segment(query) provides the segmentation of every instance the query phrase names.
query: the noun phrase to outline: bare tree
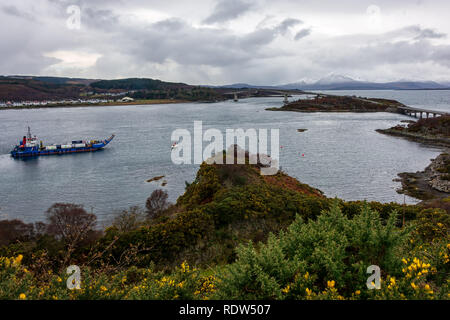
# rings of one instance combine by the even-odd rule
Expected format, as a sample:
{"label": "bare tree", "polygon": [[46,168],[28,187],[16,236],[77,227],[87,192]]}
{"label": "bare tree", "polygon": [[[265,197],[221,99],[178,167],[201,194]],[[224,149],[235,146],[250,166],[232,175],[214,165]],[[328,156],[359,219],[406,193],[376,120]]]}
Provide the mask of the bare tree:
{"label": "bare tree", "polygon": [[149,198],[147,199],[146,204],[147,214],[150,219],[154,219],[159,218],[164,211],[168,208],[169,204],[167,200],[168,198],[168,194],[167,192],[160,189],[156,189],[158,190],[153,191]]}
{"label": "bare tree", "polygon": [[86,212],[83,206],[69,203],[55,203],[47,210],[46,215],[48,223],[47,230],[48,233],[53,235],[57,238],[61,239],[72,248],[95,233],[94,228],[96,224],[96,217],[94,214]]}
{"label": "bare tree", "polygon": [[119,231],[124,232],[130,231],[136,229],[145,222],[145,213],[141,207],[137,206],[133,206],[128,209],[118,212],[114,218],[112,225],[118,228]]}

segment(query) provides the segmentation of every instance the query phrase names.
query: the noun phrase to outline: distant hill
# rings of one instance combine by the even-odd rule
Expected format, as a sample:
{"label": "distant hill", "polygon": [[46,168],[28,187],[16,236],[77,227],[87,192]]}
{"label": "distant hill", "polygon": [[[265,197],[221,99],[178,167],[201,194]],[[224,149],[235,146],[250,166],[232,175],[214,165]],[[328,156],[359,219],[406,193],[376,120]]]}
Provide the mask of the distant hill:
{"label": "distant hill", "polygon": [[0,77],[0,101],[13,101],[36,100],[49,100],[73,98],[78,98],[87,85],[81,84],[68,84],[61,81],[43,81],[32,78]]}
{"label": "distant hill", "polygon": [[281,87],[279,86],[258,85],[253,85],[245,83],[236,83],[234,84],[227,85],[221,86],[211,86],[209,87],[219,88],[238,89],[248,88],[249,89],[281,89]]}
{"label": "distant hill", "polygon": [[222,86],[228,88],[266,88],[288,90],[292,90],[296,89],[301,90],[413,90],[436,89],[446,89],[450,88],[450,83],[439,83],[431,81],[412,81],[402,80],[394,82],[381,83],[356,80],[349,77],[335,74],[331,74],[315,82],[308,82],[304,81],[293,83],[270,86],[262,86],[240,83]]}
{"label": "distant hill", "polygon": [[153,90],[158,89],[181,88],[188,88],[192,86],[182,83],[178,83],[166,82],[159,80],[150,79],[144,78],[127,78],[129,79],[105,80],[101,80],[90,84],[91,87],[101,89],[114,89],[137,90]]}
{"label": "distant hill", "polygon": [[169,98],[200,101],[201,100],[214,100],[219,98],[219,89],[201,88],[181,83],[166,82],[154,79],[136,78],[109,80],[57,77],[25,76],[0,76],[0,101],[33,101],[71,99],[78,99],[87,95],[126,92],[131,96],[138,99],[164,99]]}

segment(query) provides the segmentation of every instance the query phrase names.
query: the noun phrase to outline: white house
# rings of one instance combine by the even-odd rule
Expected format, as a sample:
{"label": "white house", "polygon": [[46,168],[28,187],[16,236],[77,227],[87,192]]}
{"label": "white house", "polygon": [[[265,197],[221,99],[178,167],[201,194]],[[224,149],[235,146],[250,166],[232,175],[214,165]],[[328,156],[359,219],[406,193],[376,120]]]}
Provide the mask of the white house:
{"label": "white house", "polygon": [[125,97],[119,100],[122,102],[130,102],[134,101],[134,99],[130,97]]}

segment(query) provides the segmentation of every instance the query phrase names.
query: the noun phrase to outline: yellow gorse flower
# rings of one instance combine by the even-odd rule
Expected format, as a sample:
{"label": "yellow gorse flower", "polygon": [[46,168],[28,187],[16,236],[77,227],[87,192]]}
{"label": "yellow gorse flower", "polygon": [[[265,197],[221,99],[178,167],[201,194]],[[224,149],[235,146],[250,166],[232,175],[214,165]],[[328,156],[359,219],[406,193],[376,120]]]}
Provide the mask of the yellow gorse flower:
{"label": "yellow gorse flower", "polygon": [[26,295],[23,293],[22,292],[19,296],[20,301],[21,300],[25,300],[26,299]]}
{"label": "yellow gorse flower", "polygon": [[286,294],[290,291],[290,285],[288,284],[283,290],[282,288],[282,292]]}
{"label": "yellow gorse flower", "polygon": [[14,258],[13,262],[13,266],[18,266],[20,265],[23,258],[23,255],[19,254],[16,258]]}
{"label": "yellow gorse flower", "polygon": [[181,269],[183,273],[188,272],[189,272],[189,270],[190,268],[188,263],[187,262],[183,262],[181,265]]}
{"label": "yellow gorse flower", "polygon": [[330,288],[334,288],[335,284],[335,281],[333,280],[329,281],[327,281],[327,286]]}

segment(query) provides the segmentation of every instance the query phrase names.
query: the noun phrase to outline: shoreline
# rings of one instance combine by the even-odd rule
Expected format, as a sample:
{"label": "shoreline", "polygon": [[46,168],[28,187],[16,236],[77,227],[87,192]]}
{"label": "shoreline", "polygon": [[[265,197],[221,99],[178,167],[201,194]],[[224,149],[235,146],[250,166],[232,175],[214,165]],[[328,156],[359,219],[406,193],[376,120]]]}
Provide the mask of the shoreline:
{"label": "shoreline", "polygon": [[450,185],[448,169],[450,162],[450,138],[441,137],[400,131],[393,128],[387,129],[377,129],[376,131],[379,133],[401,138],[420,143],[426,146],[440,148],[440,153],[436,158],[432,159],[430,163],[424,170],[415,172],[404,172],[398,173],[398,177],[394,181],[400,182],[402,186],[396,191],[400,194],[404,194],[414,198],[420,200],[419,204],[426,204],[427,202],[444,200],[450,197]]}
{"label": "shoreline", "polygon": [[135,105],[143,105],[166,104],[175,104],[193,102],[206,102],[204,101],[191,101],[183,100],[161,99],[157,99],[153,100],[138,100],[130,102],[118,102],[120,101],[113,102],[93,104],[68,104],[56,105],[34,106],[27,106],[5,107],[1,107],[0,110],[14,110],[35,109],[42,109],[61,108],[65,108],[88,107],[103,107],[112,106]]}
{"label": "shoreline", "polygon": [[404,132],[391,128],[387,129],[377,129],[376,131],[379,133],[388,135],[398,137],[404,138],[408,140],[421,143],[428,146],[433,146],[439,148],[444,148],[442,149],[450,148],[450,139],[443,137],[429,136],[418,134]]}

